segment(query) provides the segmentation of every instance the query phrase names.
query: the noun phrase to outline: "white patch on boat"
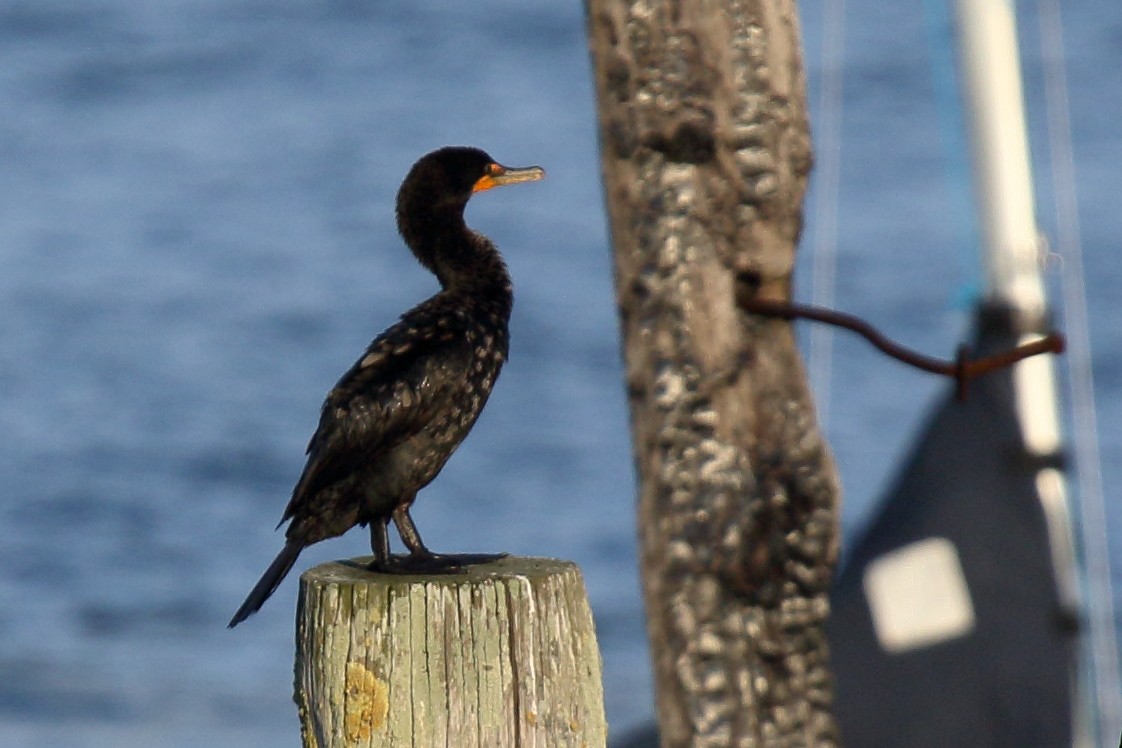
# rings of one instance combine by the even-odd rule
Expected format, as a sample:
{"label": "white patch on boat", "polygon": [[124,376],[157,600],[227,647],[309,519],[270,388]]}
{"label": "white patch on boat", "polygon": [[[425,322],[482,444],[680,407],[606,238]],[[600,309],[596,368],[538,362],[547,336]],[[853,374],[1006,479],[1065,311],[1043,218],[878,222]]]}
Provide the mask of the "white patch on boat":
{"label": "white patch on boat", "polygon": [[864,574],[863,584],[878,641],[885,651],[896,654],[932,645],[967,635],[975,628],[975,616],[970,594],[956,547],[947,538],[931,537],[911,544],[886,554],[869,563]]}

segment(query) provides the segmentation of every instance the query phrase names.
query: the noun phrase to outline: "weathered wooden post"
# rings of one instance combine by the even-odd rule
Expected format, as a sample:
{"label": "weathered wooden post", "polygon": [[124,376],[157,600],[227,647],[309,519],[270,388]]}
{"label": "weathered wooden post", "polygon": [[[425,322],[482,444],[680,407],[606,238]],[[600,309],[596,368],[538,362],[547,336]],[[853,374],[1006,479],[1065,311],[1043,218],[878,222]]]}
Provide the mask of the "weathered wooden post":
{"label": "weathered wooden post", "polygon": [[296,641],[295,691],[305,748],[359,748],[376,746],[482,748],[517,746],[601,748],[606,741],[600,658],[582,577],[575,563],[550,559],[512,557],[470,568],[466,573],[422,576],[374,574],[363,568],[368,559],[322,564],[301,575]]}
{"label": "weathered wooden post", "polygon": [[836,743],[825,621],[829,608],[827,592],[837,548],[837,478],[820,433],[789,324],[745,313],[738,298],[787,299],[811,153],[795,0],[587,0],[606,199],[610,218],[638,480],[642,565],[662,746],[828,746]]}

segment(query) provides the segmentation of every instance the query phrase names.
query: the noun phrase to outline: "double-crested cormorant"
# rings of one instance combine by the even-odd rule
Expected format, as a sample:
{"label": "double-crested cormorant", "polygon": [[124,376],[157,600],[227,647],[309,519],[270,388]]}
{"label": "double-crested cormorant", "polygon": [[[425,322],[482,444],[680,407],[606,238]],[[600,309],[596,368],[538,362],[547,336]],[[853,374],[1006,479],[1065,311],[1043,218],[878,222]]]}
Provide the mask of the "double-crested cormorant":
{"label": "double-crested cormorant", "polygon": [[[419,490],[432,481],[470,430],[484,406],[507,355],[512,297],[511,280],[495,244],[467,227],[462,214],[471,195],[497,186],[541,179],[545,173],[540,167],[510,168],[496,163],[484,150],[449,146],[423,156],[411,169],[398,192],[396,207],[398,230],[420,263],[438,277],[443,290],[404,314],[398,322],[377,337],[326,397],[317,429],[307,448],[308,460],[280,523],[291,520],[286,532],[286,544],[230,621],[231,629],[260,608],[290,570],[304,546],[342,534],[356,525],[370,525],[373,569],[383,571],[438,569],[456,565],[458,557],[435,555],[425,547],[408,512]],[[387,526],[391,517],[411,555],[403,560],[390,555]]]}

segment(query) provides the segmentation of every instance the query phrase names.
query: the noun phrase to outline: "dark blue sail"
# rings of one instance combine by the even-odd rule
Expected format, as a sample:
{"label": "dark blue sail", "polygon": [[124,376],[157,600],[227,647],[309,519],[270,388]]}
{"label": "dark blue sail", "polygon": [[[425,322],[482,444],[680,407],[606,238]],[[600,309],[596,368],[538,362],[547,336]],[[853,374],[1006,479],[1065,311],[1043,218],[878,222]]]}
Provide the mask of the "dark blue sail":
{"label": "dark blue sail", "polygon": [[[949,396],[939,403],[865,532],[856,539],[836,580],[828,629],[836,684],[836,708],[844,745],[856,748],[887,746],[1041,748],[1071,746],[1076,626],[1076,612],[1062,598],[1057,580],[1070,573],[1062,548],[1054,557],[1047,516],[1036,486],[1040,470],[1058,467],[1059,455],[1034,456],[1025,449],[1017,416],[1012,371],[1007,369],[971,382],[964,402]],[[1010,312],[986,307],[980,314],[975,350],[980,354],[1016,346],[1018,334]]]}

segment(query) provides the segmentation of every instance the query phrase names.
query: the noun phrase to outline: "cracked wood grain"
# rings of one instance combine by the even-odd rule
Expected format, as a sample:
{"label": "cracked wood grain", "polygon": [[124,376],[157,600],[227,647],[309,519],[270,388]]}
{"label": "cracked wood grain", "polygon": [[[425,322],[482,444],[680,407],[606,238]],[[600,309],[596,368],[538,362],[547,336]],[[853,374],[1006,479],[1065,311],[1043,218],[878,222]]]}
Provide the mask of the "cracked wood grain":
{"label": "cracked wood grain", "polygon": [[417,576],[373,574],[363,567],[371,559],[326,563],[302,574],[296,641],[295,691],[305,748],[441,747],[473,748],[604,748],[606,741],[600,658],[582,576],[572,562],[509,557],[456,574]]}

